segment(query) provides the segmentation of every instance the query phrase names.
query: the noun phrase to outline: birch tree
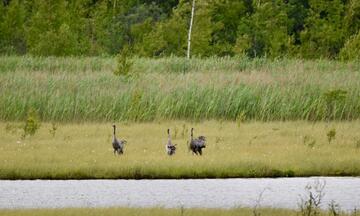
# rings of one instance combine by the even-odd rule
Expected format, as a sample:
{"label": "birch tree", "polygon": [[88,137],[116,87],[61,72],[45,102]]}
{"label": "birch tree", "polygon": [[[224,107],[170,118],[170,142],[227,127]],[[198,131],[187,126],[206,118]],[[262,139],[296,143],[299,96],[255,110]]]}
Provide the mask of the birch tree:
{"label": "birch tree", "polygon": [[188,35],[188,41],[187,52],[187,56],[188,60],[190,58],[191,42],[191,35],[193,23],[195,10],[195,0],[193,0],[192,5],[191,16],[189,28]]}

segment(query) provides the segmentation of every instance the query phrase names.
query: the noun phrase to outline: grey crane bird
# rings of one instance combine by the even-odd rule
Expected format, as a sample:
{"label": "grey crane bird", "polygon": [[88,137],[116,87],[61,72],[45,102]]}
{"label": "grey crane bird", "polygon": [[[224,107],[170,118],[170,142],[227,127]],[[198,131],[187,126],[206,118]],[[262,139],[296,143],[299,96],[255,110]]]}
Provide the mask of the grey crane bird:
{"label": "grey crane bird", "polygon": [[170,156],[175,154],[176,148],[176,144],[172,144],[171,139],[170,133],[170,129],[167,130],[168,136],[168,141],[166,145],[165,144],[167,154]]}
{"label": "grey crane bird", "polygon": [[194,128],[191,128],[191,132],[190,143],[189,147],[192,152],[197,155],[202,155],[202,149],[205,148],[206,148],[206,143],[205,145],[206,140],[205,136],[199,136],[198,138],[194,139],[193,136],[193,132]]}
{"label": "grey crane bird", "polygon": [[114,123],[113,128],[113,138],[112,145],[114,150],[114,154],[118,153],[120,155],[124,153],[124,145],[128,142],[125,140],[118,140],[116,137],[116,126]]}

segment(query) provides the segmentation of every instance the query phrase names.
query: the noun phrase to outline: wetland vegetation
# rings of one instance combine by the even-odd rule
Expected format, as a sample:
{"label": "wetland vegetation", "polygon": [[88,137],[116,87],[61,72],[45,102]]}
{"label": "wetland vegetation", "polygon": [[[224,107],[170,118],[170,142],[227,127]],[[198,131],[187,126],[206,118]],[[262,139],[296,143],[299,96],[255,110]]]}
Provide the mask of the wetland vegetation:
{"label": "wetland vegetation", "polygon": [[[112,126],[108,123],[60,123],[55,125],[47,123],[42,123],[40,129],[33,135],[22,139],[23,130],[22,123],[0,123],[0,179],[6,179],[111,179],[122,178],[126,179],[157,178],[218,178],[241,177],[320,176],[360,176],[360,154],[359,135],[360,125],[359,121],[339,122],[314,122],[300,121],[278,122],[253,122],[239,123],[227,121],[207,121],[195,123],[184,121],[163,121],[161,122],[142,123],[126,122],[119,123],[118,136],[128,141],[125,147],[124,154],[120,156],[114,155],[111,143],[112,137]],[[195,127],[194,136],[207,135],[207,144],[203,156],[193,156],[188,148],[188,143],[191,127]],[[172,142],[177,144],[178,149],[175,155],[170,158],[165,151],[165,145],[167,141],[167,128],[172,128]],[[329,131],[335,131],[335,135],[330,143],[328,136]]]}

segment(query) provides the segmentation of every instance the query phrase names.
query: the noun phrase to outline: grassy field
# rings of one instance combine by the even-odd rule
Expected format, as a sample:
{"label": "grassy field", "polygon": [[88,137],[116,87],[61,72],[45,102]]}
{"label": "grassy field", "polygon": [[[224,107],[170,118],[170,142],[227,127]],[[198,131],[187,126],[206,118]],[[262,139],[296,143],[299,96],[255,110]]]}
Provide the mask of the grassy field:
{"label": "grassy field", "polygon": [[235,58],[226,58],[192,59],[188,62],[183,58],[141,59],[135,58],[132,72],[136,75],[136,79],[126,79],[112,75],[116,64],[115,58],[95,57],[57,58],[13,57],[0,57],[0,121],[23,121],[29,109],[35,109],[43,121],[80,122],[139,121],[177,120],[258,120],[262,121],[283,120],[355,120],[360,118],[360,62],[342,62],[323,60],[309,61],[284,59],[278,60]]}
{"label": "grassy field", "polygon": [[[182,121],[166,121],[149,123],[119,123],[118,136],[128,141],[124,155],[114,157],[111,144],[111,136],[112,130],[111,123],[63,124],[57,124],[54,138],[50,132],[52,125],[45,122],[34,136],[21,139],[22,130],[21,123],[0,123],[0,179],[80,179],[105,178],[109,179],[120,178],[198,178],[257,177],[304,176],[360,176],[360,121],[344,122],[322,122],[310,123],[305,121],[283,122],[255,122],[241,123],[222,121],[209,121],[194,123]],[[202,157],[193,155],[188,151],[187,144],[190,127],[195,127],[195,136],[202,135],[207,136],[208,144]],[[165,154],[166,128],[171,128],[173,136],[173,142],[178,144],[178,150],[175,156],[170,157]],[[335,139],[329,143],[327,135],[330,130],[335,130]]]}
{"label": "grassy field", "polygon": [[[152,215],[161,216],[163,215],[170,216],[219,216],[217,215],[226,216],[233,216],[237,215],[250,216],[254,216],[253,209],[240,208],[236,209],[223,210],[217,209],[164,209],[160,208],[146,209],[122,208],[105,208],[103,209],[89,208],[87,209],[58,209],[36,210],[0,210],[0,214],[4,216],[22,215],[27,216],[45,216],[52,215],[50,216],[65,215],[110,215],[143,216],[154,216]],[[299,215],[299,212],[294,210],[276,209],[258,209],[255,213],[258,213],[258,215],[271,216],[294,216]],[[316,215],[321,216],[327,216],[332,215],[336,216],[336,214],[332,214],[329,212],[323,211]],[[356,216],[359,214],[353,213],[341,213],[339,216],[341,215],[345,216],[347,215]]]}

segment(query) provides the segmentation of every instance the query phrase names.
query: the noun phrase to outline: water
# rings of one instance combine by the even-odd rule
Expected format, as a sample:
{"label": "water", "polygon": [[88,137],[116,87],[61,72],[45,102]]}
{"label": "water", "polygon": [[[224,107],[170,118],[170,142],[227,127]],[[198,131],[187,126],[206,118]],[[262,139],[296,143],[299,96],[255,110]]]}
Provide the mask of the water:
{"label": "water", "polygon": [[[333,200],[339,204],[343,210],[352,210],[360,207],[360,178],[350,178],[322,177],[320,178],[289,178],[267,179],[214,179],[192,180],[55,180],[28,180],[10,181],[6,180],[0,181],[0,208],[4,209],[23,208],[53,208],[76,207],[164,207],[169,208],[180,207],[221,208],[244,207],[252,207],[258,203],[263,207],[271,207],[297,209],[300,201],[307,193],[305,189],[306,185],[326,182],[324,193],[322,208],[327,208],[328,203]],[[262,192],[261,200],[259,198]]]}

